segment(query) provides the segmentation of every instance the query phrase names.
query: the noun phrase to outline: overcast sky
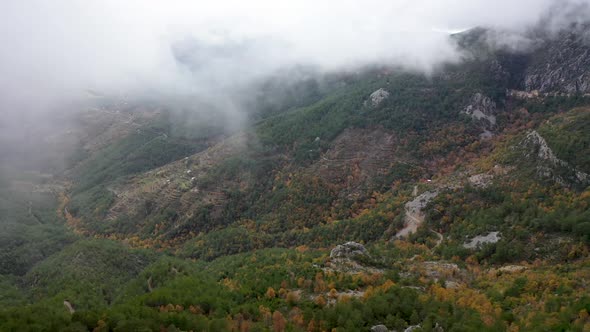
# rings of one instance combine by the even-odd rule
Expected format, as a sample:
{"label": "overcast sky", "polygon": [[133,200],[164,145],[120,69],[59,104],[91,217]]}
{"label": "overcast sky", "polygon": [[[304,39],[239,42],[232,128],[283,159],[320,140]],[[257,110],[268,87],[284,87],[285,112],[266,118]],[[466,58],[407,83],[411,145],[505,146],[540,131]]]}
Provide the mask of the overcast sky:
{"label": "overcast sky", "polygon": [[[171,90],[189,93],[206,93],[204,86],[223,88],[231,81],[240,83],[287,65],[298,63],[315,65],[328,70],[378,62],[401,65],[430,72],[441,63],[458,59],[456,52],[447,40],[447,33],[475,26],[488,26],[519,30],[532,25],[551,9],[559,16],[555,10],[573,5],[588,4],[590,0],[339,0],[328,1],[314,0],[216,0],[212,1],[148,0],[6,0],[0,2],[0,111],[5,112],[28,108],[40,110],[53,103],[76,96],[88,88],[100,91],[130,93],[144,89]],[[179,65],[178,55],[189,60],[192,66]]]}

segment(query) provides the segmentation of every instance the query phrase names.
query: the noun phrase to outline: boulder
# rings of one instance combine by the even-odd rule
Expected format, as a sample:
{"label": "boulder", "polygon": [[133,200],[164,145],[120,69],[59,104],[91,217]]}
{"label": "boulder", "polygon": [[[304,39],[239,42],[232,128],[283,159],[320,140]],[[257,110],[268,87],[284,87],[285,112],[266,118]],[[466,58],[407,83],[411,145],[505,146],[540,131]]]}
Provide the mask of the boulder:
{"label": "boulder", "polygon": [[376,325],[371,327],[370,331],[373,332],[389,332],[389,330],[385,325],[379,324],[381,325]]}
{"label": "boulder", "polygon": [[405,332],[411,332],[421,330],[421,325],[413,325],[411,326],[410,326],[403,331]]}

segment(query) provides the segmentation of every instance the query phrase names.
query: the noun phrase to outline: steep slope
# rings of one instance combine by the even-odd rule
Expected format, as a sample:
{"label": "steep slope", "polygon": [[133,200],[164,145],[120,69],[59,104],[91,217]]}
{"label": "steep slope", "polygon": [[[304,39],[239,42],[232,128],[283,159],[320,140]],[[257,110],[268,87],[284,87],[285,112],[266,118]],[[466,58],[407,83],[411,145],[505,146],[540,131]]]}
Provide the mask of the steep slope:
{"label": "steep slope", "polygon": [[[75,194],[73,211],[82,221],[78,230],[89,234],[129,239],[137,245],[176,247],[186,242],[184,253],[193,257],[215,257],[219,255],[278,245],[288,247],[319,239],[314,235],[337,229],[337,221],[348,221],[352,226],[360,215],[376,206],[376,198],[386,194],[396,197],[419,181],[436,177],[434,187],[446,191],[461,187],[471,176],[489,182],[489,175],[479,175],[472,171],[477,163],[490,158],[490,154],[504,141],[513,139],[516,131],[533,128],[556,109],[549,102],[565,105],[586,102],[575,95],[562,104],[555,99],[567,85],[549,87],[532,99],[516,91],[529,73],[543,67],[549,70],[554,59],[538,52],[536,47],[526,58],[520,49],[512,53],[494,45],[463,64],[449,66],[435,77],[427,78],[408,73],[385,70],[377,70],[362,74],[317,102],[263,118],[252,129],[215,143],[201,152],[183,159],[170,148],[166,148],[166,158],[180,159],[163,167],[141,161],[139,171],[123,171],[119,177],[102,177],[100,195],[110,197],[106,200],[79,199],[84,195]],[[532,153],[523,153],[529,163],[516,166],[524,169],[537,168],[536,174],[557,179],[560,184],[583,190],[587,185],[586,172],[546,152],[547,142],[534,130],[527,138],[517,145]],[[476,30],[459,37],[472,49],[491,38],[486,30]],[[575,53],[563,55],[576,58],[586,54],[580,40],[570,36],[565,47]],[[405,227],[401,217],[378,226],[377,230],[395,232]],[[547,39],[543,52],[555,52],[556,39]],[[126,167],[117,162],[104,170],[110,175]],[[214,240],[224,238],[241,244],[213,245]],[[521,108],[534,110],[539,104],[546,110],[543,114],[529,113]],[[549,169],[536,159],[530,159],[535,154],[554,165]],[[572,66],[580,78],[588,68]],[[583,124],[573,136],[584,137]],[[128,150],[125,139],[115,149]],[[549,124],[538,129],[549,134]],[[88,194],[97,188],[82,187]],[[571,154],[560,147],[557,154]],[[207,254],[209,244],[217,248]],[[142,173],[141,168],[154,168]]]}
{"label": "steep slope", "polygon": [[[374,330],[491,331],[584,331],[590,327],[589,265],[590,221],[589,155],[590,101],[581,89],[570,90],[586,76],[583,39],[536,36],[531,49],[508,49],[492,42],[487,30],[479,29],[456,36],[468,55],[464,62],[447,66],[430,77],[386,67],[333,76],[326,88],[307,81],[301,86],[282,85],[265,87],[272,96],[260,96],[261,112],[253,114],[250,125],[235,132],[167,116],[174,114],[154,107],[144,114],[137,109],[86,113],[78,156],[70,161],[70,171],[62,173],[72,184],[21,172],[0,178],[0,222],[8,233],[1,238],[0,285],[0,330],[145,331],[156,330],[233,331],[361,331]],[[59,206],[48,192],[37,199],[31,188],[52,189],[60,194]]]}
{"label": "steep slope", "polygon": [[571,30],[563,31],[552,37],[549,43],[542,44],[531,59],[524,76],[524,87],[527,92],[537,91],[541,93],[560,94],[586,94],[590,93],[590,48],[587,35],[588,26],[584,25],[574,26]]}
{"label": "steep slope", "polygon": [[[459,110],[471,100],[463,92],[439,102],[439,97],[447,93],[446,81],[441,79],[432,84],[423,78],[416,78],[413,88],[405,79],[405,75],[376,76],[377,82],[362,81],[312,106],[272,117],[260,123],[252,134],[235,136],[191,157],[109,186],[114,202],[102,213],[84,215],[91,231],[136,235],[177,239],[201,232],[208,232],[242,220],[253,219],[261,222],[264,228],[273,233],[325,224],[333,220],[354,216],[375,190],[380,192],[388,189],[394,180],[425,176],[445,159],[444,153],[458,146],[464,146],[479,140],[480,128],[478,121],[466,123]],[[378,105],[365,104],[377,83],[387,86],[388,80],[392,94]],[[431,130],[454,132],[464,136],[461,141],[436,141],[421,134]],[[108,221],[101,223],[92,218],[104,218]],[[420,96],[415,94],[421,90],[429,92]],[[360,205],[357,209],[350,209],[350,204]]]}

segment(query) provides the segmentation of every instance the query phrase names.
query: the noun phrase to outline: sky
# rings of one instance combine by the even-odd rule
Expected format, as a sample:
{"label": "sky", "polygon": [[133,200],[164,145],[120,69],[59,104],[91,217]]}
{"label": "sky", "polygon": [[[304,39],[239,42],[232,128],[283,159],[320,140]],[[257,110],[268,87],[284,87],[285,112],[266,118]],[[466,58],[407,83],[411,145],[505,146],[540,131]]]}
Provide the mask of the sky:
{"label": "sky", "polygon": [[128,94],[155,91],[202,96],[223,93],[281,68],[297,64],[309,65],[328,70],[348,69],[374,63],[395,65],[430,73],[443,63],[460,60],[460,56],[448,39],[448,33],[476,26],[487,26],[518,31],[532,26],[545,16],[552,18],[548,24],[555,27],[572,18],[565,15],[572,12],[583,18],[590,12],[569,9],[588,4],[590,0],[343,0],[333,1],[311,0],[217,0],[213,1],[153,0],[51,0],[0,1],[0,111],[4,114],[48,110],[70,99],[83,97],[88,89],[105,93]]}

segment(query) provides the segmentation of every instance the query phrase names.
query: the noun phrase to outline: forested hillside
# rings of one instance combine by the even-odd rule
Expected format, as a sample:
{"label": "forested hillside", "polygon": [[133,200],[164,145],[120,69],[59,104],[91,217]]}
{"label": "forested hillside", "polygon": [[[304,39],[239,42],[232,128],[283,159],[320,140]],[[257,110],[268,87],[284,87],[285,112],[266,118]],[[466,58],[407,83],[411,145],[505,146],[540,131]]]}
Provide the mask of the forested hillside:
{"label": "forested hillside", "polygon": [[582,27],[553,36],[537,36],[535,48],[514,51],[488,42],[496,32],[479,28],[451,36],[465,56],[461,62],[444,66],[430,75],[387,66],[370,67],[354,73],[306,74],[300,80],[281,82],[281,75],[259,84],[260,94],[249,102],[253,111],[240,127],[225,129],[215,117],[196,117],[141,100],[120,103],[101,101],[80,113],[46,144],[62,147],[67,161],[37,170],[10,163],[0,173],[0,331],[491,331],[586,331],[590,329],[590,66],[590,51]]}

